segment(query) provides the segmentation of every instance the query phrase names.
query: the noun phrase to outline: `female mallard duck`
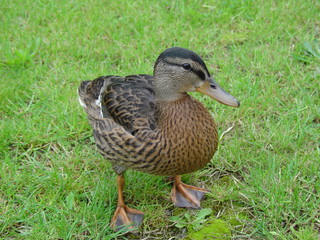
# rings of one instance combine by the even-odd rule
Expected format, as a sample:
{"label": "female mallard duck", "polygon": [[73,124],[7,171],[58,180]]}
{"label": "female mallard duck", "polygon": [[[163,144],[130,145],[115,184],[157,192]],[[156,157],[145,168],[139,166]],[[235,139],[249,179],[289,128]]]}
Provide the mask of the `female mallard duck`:
{"label": "female mallard duck", "polygon": [[132,75],[124,77],[114,76],[104,76],[91,81],[83,81],[78,90],[80,103],[87,113],[98,149],[103,156],[110,161],[117,175],[118,195],[118,205],[111,222],[114,228],[119,229],[124,225],[138,226],[143,218],[143,212],[129,208],[125,205],[123,197],[124,173],[128,168],[148,173],[165,176],[174,176],[174,184],[171,196],[174,205],[178,207],[199,208],[201,199],[207,190],[187,185],[181,182],[180,175],[193,172],[204,167],[211,159],[217,149],[218,141],[217,128],[210,114],[202,104],[186,93],[196,91],[205,94],[226,105],[236,107],[240,105],[236,99],[221,88],[210,75],[204,62],[196,53],[183,48],[173,47],[162,52],[155,63],[153,76],[147,75]]}

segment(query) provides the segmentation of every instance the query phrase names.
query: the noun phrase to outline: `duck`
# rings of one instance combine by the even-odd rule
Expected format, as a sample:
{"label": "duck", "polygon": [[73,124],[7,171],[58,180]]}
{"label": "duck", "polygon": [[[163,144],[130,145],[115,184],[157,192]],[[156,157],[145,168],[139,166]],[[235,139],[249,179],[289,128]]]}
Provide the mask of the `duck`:
{"label": "duck", "polygon": [[188,185],[182,182],[181,175],[194,172],[204,167],[212,158],[217,149],[218,143],[218,134],[216,124],[210,113],[203,104],[187,93],[194,92],[199,92],[208,96],[223,104],[233,107],[239,107],[241,103],[220,86],[209,72],[202,58],[193,51],[179,47],[172,47],[163,51],[158,57],[154,65],[153,75],[143,74],[124,76],[109,75],[99,77],[91,81],[82,81],[78,89],[79,102],[87,114],[89,123],[93,130],[93,134],[97,148],[104,158],[110,162],[115,173],[118,193],[118,203],[111,221],[111,227],[118,232],[125,227],[131,231],[138,228],[142,221],[144,215],[142,211],[130,208],[125,203],[123,193],[125,182],[124,174],[128,168],[150,174],[170,177],[174,180],[171,195],[172,201],[175,207],[193,208],[200,209],[200,202],[207,191],[206,189]]}

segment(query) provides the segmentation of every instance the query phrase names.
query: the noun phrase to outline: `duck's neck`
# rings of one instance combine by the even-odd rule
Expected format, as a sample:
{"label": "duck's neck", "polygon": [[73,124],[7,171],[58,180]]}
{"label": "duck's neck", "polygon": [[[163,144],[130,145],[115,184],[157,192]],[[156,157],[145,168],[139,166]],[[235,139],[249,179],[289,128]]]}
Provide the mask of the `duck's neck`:
{"label": "duck's neck", "polygon": [[184,106],[187,102],[192,101],[192,97],[188,94],[186,93],[182,93],[178,95],[177,94],[175,99],[175,97],[170,98],[172,97],[165,98],[163,95],[163,98],[159,97],[159,99],[156,95],[156,102],[158,107],[159,113],[167,113],[173,111],[183,111]]}
{"label": "duck's neck", "polygon": [[156,76],[155,74],[153,84],[154,88],[156,101],[163,102],[173,102],[183,98],[183,97],[187,95],[187,93],[183,92],[180,91],[181,87],[177,85],[177,81],[172,80],[172,76],[165,74],[167,73],[162,73],[160,79],[157,74]]}

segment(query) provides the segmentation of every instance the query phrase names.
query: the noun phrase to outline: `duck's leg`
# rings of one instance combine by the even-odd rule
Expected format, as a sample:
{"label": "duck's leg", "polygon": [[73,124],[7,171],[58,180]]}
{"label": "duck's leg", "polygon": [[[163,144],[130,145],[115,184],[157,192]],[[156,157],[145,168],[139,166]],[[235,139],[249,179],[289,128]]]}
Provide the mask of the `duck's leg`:
{"label": "duck's leg", "polygon": [[181,180],[181,176],[180,175],[176,175],[175,177],[174,175],[174,181],[171,195],[173,203],[177,207],[196,208],[200,208],[200,202],[204,195],[204,194],[208,192],[206,189],[196,187],[184,184]]}
{"label": "duck's leg", "polygon": [[133,209],[130,208],[125,205],[123,195],[123,190],[125,181],[123,175],[119,175],[117,176],[118,196],[118,204],[115,212],[111,221],[111,227],[117,231],[121,230],[123,228],[128,227],[129,230],[133,230],[139,226],[143,219],[144,213],[140,211]]}

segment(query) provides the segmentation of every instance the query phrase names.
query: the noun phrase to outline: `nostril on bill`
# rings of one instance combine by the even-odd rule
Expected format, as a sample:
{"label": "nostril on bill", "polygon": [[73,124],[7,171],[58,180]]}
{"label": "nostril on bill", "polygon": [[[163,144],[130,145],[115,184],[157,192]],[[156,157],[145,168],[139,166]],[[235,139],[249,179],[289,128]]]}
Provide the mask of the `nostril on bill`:
{"label": "nostril on bill", "polygon": [[211,88],[216,89],[216,85],[212,84],[210,84]]}

